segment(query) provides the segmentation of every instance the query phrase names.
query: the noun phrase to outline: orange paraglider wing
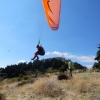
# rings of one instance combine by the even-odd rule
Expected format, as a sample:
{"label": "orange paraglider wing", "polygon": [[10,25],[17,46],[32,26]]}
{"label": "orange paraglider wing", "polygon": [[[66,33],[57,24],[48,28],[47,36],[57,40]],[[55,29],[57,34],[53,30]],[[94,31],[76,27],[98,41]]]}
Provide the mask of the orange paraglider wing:
{"label": "orange paraglider wing", "polygon": [[57,30],[59,27],[60,13],[61,4],[61,0],[42,0],[42,1],[44,8],[44,9],[48,23],[51,29],[53,30]]}

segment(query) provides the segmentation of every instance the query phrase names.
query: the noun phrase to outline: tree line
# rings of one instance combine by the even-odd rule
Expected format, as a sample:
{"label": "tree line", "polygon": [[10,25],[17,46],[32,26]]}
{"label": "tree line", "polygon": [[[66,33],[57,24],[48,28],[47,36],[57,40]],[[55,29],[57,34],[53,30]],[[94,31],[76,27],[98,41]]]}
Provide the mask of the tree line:
{"label": "tree line", "polygon": [[99,69],[100,71],[100,44],[99,44],[97,53],[96,54],[95,60],[98,61],[94,63],[93,68],[94,69]]}
{"label": "tree line", "polygon": [[[60,57],[55,57],[57,58],[51,58],[39,60],[35,60],[34,62],[25,63],[21,63],[12,65],[8,65],[7,67],[3,68],[1,68],[0,73],[6,73],[8,78],[15,77],[17,77],[22,74],[22,75],[26,75],[27,72],[30,71],[34,73],[35,71],[36,73],[36,70],[43,74],[46,73],[49,68],[53,69],[51,70],[55,70],[59,71],[64,64],[65,67],[67,63],[65,62],[68,61],[64,58]],[[86,69],[86,67],[82,66],[83,65],[76,63],[78,62],[73,62],[74,64],[75,69]]]}

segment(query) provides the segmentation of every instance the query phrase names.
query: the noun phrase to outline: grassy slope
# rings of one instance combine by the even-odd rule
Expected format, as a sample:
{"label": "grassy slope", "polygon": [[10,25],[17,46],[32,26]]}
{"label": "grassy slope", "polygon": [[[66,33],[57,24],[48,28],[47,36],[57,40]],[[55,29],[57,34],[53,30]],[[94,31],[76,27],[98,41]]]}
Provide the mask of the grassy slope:
{"label": "grassy slope", "polygon": [[17,86],[18,84],[22,82],[23,81],[18,82],[17,79],[6,79],[2,82],[0,82],[0,93],[4,94],[6,96],[6,100],[95,100],[100,99],[100,73],[94,72],[91,73],[87,72],[85,73],[81,73],[73,74],[73,78],[69,80],[64,80],[58,81],[57,78],[57,73],[55,74],[56,73],[47,74],[43,76],[36,78],[38,79],[31,78],[29,79],[33,80],[32,82],[28,82],[27,84],[21,86]]}

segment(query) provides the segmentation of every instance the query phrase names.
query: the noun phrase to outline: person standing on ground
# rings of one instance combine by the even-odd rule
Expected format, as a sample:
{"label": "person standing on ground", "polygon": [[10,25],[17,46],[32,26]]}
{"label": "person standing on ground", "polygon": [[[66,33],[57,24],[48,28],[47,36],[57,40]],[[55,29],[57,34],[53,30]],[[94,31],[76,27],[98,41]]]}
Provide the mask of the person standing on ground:
{"label": "person standing on ground", "polygon": [[73,63],[69,58],[68,63],[69,74],[72,78],[73,77],[72,72],[74,68],[74,64]]}

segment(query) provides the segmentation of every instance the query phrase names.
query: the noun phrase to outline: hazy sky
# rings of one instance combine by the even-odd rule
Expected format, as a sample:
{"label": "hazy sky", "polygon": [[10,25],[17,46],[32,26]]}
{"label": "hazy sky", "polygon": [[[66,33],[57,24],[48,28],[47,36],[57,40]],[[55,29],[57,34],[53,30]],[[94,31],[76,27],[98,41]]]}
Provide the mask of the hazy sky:
{"label": "hazy sky", "polygon": [[97,47],[100,42],[100,0],[62,0],[61,7],[60,22],[59,29],[56,31],[51,30],[49,26],[48,25],[45,15],[42,3],[42,0],[0,0],[0,67],[5,67],[12,64],[17,64],[21,61],[25,61],[30,62],[32,57],[34,56],[34,52],[36,52],[36,43],[37,45],[39,39],[41,39],[41,43],[44,48],[45,48],[46,54],[45,56],[39,56],[41,60],[42,59],[54,57],[65,57],[66,59],[70,59],[75,62],[77,62],[89,68],[95,63],[94,59],[96,55],[97,49],[98,51]]}

